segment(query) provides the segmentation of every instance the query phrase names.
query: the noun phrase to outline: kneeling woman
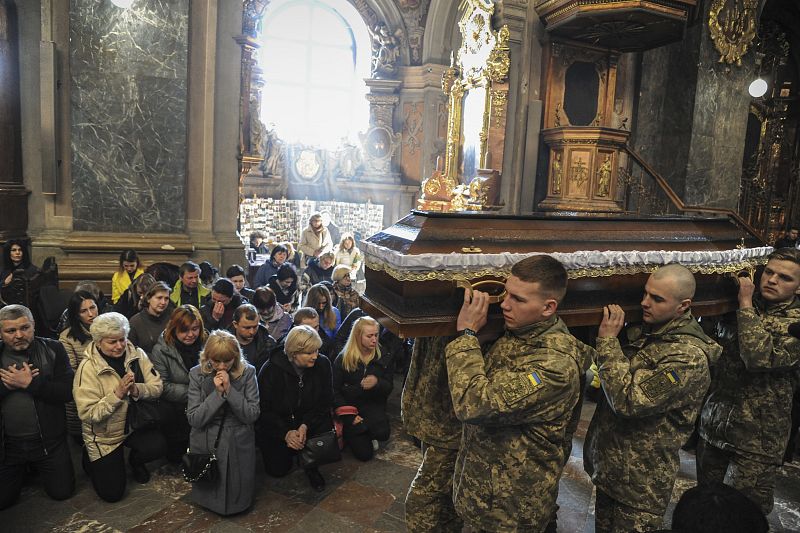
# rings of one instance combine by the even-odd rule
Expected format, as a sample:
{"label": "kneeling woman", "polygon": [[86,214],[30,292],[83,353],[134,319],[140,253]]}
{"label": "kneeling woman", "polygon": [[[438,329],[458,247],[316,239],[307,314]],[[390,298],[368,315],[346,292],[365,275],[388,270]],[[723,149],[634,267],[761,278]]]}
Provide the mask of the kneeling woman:
{"label": "kneeling woman", "polygon": [[[224,330],[216,330],[209,335],[200,358],[200,364],[190,370],[189,379],[187,416],[191,429],[189,447],[193,453],[216,453],[218,473],[216,481],[193,483],[191,497],[194,502],[218,514],[229,515],[247,510],[253,502],[255,474],[255,438],[253,425],[259,416],[259,395],[255,369],[244,358],[236,338]],[[215,450],[214,445],[219,433],[220,437]]]}
{"label": "kneeling woman", "polygon": [[371,459],[378,446],[378,441],[388,440],[390,433],[390,425],[386,410],[387,399],[393,388],[393,363],[388,356],[382,356],[378,342],[379,334],[379,323],[372,318],[365,316],[355,322],[343,351],[338,355],[333,366],[334,399],[337,417],[343,422],[344,439],[355,457],[363,461]]}
{"label": "kneeling woman", "polygon": [[99,497],[110,503],[122,500],[126,486],[126,475],[123,444],[131,449],[129,460],[135,481],[145,483],[150,479],[145,463],[165,455],[165,443],[162,434],[155,428],[144,428],[131,431],[128,415],[129,404],[159,397],[162,391],[162,381],[146,354],[127,340],[129,329],[128,320],[121,314],[113,312],[101,315],[93,320],[89,330],[93,340],[86,350],[86,357],[79,365],[73,384],[73,395],[82,424],[84,444],[83,464]]}
{"label": "kneeling woman", "polygon": [[[331,365],[329,360],[318,352],[322,342],[316,330],[306,325],[299,325],[290,330],[286,338],[284,352],[274,354],[261,370],[259,377],[259,387],[262,392],[261,401],[261,417],[259,423],[259,444],[267,474],[281,478],[290,472],[295,456],[304,448],[306,439],[333,430],[333,424],[331,412],[333,405],[333,393],[331,385]],[[310,468],[305,471],[314,490],[323,491],[325,484],[324,479],[317,468]]]}
{"label": "kneeling woman", "polygon": [[208,335],[205,330],[199,310],[192,305],[186,304],[177,308],[172,314],[164,332],[154,347],[151,358],[153,365],[161,376],[163,383],[163,392],[161,397],[162,423],[162,430],[167,442],[167,459],[171,462],[178,462],[187,448],[190,430],[186,416],[190,370],[199,364],[199,356]]}

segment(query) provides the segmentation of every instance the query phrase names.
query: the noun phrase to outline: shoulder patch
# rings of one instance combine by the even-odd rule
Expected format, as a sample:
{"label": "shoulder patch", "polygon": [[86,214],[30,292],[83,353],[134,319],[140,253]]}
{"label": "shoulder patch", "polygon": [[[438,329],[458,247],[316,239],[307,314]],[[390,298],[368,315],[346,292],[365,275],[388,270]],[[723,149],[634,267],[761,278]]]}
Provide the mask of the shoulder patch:
{"label": "shoulder patch", "polygon": [[532,371],[529,373],[515,378],[505,385],[501,392],[502,395],[507,404],[512,405],[533,394],[538,388],[542,386],[542,379],[536,371]]}
{"label": "shoulder patch", "polygon": [[651,400],[653,400],[667,393],[674,387],[680,384],[681,380],[677,372],[671,369],[667,369],[650,377],[646,380],[640,383],[640,387],[646,396]]}

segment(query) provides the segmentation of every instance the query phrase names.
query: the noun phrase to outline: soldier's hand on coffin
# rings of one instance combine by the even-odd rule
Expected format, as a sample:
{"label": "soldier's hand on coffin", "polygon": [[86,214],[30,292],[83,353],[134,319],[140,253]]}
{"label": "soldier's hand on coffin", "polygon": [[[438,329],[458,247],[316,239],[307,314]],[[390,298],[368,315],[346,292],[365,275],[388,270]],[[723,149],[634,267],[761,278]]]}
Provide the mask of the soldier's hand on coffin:
{"label": "soldier's hand on coffin", "polygon": [[464,301],[457,319],[457,330],[461,331],[465,329],[470,329],[477,332],[486,324],[487,320],[489,301],[489,294],[481,291],[473,290],[471,297],[469,291],[465,290]]}
{"label": "soldier's hand on coffin", "polygon": [[740,309],[748,308],[752,308],[752,300],[755,289],[754,281],[750,277],[744,276],[738,278],[739,285],[738,300]]}
{"label": "soldier's hand on coffin", "polygon": [[603,318],[598,331],[598,337],[616,337],[619,333],[624,325],[625,321],[625,315],[624,310],[618,305],[612,304],[605,307],[603,313]]}

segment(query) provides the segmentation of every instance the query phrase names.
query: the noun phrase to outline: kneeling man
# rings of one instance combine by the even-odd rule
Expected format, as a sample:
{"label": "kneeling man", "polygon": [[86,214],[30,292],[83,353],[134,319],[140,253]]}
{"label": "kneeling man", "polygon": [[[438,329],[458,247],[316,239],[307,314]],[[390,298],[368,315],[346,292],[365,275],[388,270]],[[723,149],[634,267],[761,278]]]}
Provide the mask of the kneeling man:
{"label": "kneeling man", "polygon": [[673,264],[662,267],[649,277],[641,304],[644,326],[640,334],[623,348],[617,338],[624,325],[624,313],[621,307],[613,305],[606,306],[597,339],[597,365],[604,396],[599,402],[589,427],[584,448],[584,466],[596,487],[596,532],[630,533],[660,529],[680,464],[679,450],[693,431],[695,421],[710,383],[710,367],[720,355],[722,348],[705,334],[689,310],[696,286],[693,274],[683,266]]}

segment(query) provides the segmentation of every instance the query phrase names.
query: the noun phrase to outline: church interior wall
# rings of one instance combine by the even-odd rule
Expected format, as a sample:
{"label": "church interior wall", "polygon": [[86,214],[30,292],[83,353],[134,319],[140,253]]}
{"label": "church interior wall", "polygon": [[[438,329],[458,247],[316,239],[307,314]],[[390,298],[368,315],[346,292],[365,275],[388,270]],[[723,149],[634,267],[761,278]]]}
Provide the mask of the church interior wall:
{"label": "church interior wall", "polygon": [[[28,233],[33,239],[34,260],[39,263],[47,256],[56,256],[70,277],[101,257],[101,271],[113,269],[119,249],[135,243],[143,248],[145,257],[179,262],[188,257],[207,259],[222,265],[244,261],[242,247],[236,232],[241,164],[240,109],[243,87],[243,3],[236,0],[201,0],[183,3],[183,21],[164,35],[150,34],[146,45],[166,51],[158,43],[167,38],[185,47],[185,60],[172,66],[175,84],[183,82],[184,98],[150,98],[157,120],[131,115],[136,125],[162,128],[138,139],[138,153],[150,155],[169,146],[175,157],[161,157],[167,163],[135,175],[137,150],[114,161],[112,143],[103,146],[80,134],[85,106],[76,107],[88,87],[109,106],[122,106],[131,89],[120,81],[130,73],[120,69],[114,83],[100,83],[96,71],[87,76],[72,68],[82,57],[112,62],[111,51],[71,49],[86,32],[97,37],[107,31],[93,22],[79,28],[76,17],[85,8],[101,9],[98,2],[43,0],[39,2],[14,2],[19,17],[21,129],[24,185],[30,192]],[[742,89],[753,74],[753,54],[746,54],[742,67],[721,64],[709,36],[705,13],[686,29],[683,41],[640,53],[626,53],[620,57],[614,106],[616,127],[631,130],[633,147],[662,174],[686,203],[735,208],[737,200],[749,98]],[[404,31],[397,78],[401,83],[391,126],[401,137],[396,163],[399,174],[397,183],[371,185],[367,179],[341,183],[335,192],[348,202],[367,196],[387,204],[385,223],[391,223],[414,205],[420,183],[433,173],[446,141],[446,105],[440,79],[461,39],[457,28],[459,3],[454,0],[354,0],[367,23],[381,22]],[[514,0],[497,3],[494,26],[509,25],[511,65],[500,196],[506,202],[502,212],[524,214],[534,211],[546,181],[547,164],[542,155],[543,102],[547,88],[543,67],[550,38],[531,3]],[[103,155],[90,178],[82,163],[85,144]],[[55,147],[56,167],[53,190],[48,190],[46,165],[54,163],[41,148],[50,141]],[[287,184],[270,181],[264,193],[278,198],[287,191]],[[49,73],[61,83],[52,94],[42,90]],[[113,195],[114,185],[131,193],[123,206]],[[100,178],[110,180],[106,195],[100,195]],[[141,83],[137,85],[150,97],[159,94]],[[48,129],[47,116],[56,116],[56,127]],[[250,195],[255,190],[250,183],[240,193]],[[151,188],[137,186],[140,179],[154,184]],[[144,207],[148,201],[158,208],[157,213]],[[53,51],[53,61],[47,65],[48,50]]]}

